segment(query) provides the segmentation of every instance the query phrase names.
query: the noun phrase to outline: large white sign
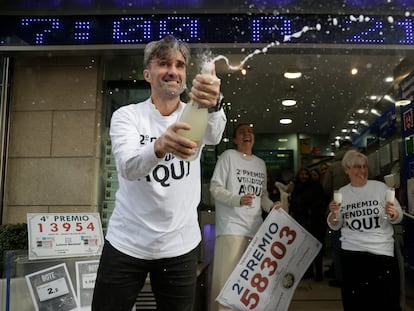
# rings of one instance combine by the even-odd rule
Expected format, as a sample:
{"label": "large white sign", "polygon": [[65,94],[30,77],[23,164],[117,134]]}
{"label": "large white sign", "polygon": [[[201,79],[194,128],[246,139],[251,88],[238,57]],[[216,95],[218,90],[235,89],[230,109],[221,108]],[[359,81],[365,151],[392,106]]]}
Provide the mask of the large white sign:
{"label": "large white sign", "polygon": [[289,305],[295,290],[303,275],[322,247],[321,243],[311,235],[282,209],[272,210],[267,217],[229,278],[217,299],[222,304],[236,310],[245,311],[255,310],[260,311],[288,310]]}
{"label": "large white sign", "polygon": [[30,260],[38,259],[64,257],[71,257],[100,255],[103,247],[103,236],[101,223],[99,213],[63,213],[49,214],[27,213],[29,251],[28,254]]}

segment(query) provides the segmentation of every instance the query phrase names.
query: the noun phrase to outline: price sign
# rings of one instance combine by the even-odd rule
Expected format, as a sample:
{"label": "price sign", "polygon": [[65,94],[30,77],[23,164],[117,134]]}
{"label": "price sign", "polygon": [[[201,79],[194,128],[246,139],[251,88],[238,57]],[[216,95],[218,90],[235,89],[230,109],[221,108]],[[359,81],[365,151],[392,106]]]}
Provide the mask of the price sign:
{"label": "price sign", "polygon": [[229,278],[217,299],[222,304],[241,311],[255,310],[260,311],[287,310],[296,287],[308,267],[318,253],[322,245],[319,241],[312,236],[294,220],[282,209],[272,210],[267,217]]}
{"label": "price sign", "polygon": [[79,310],[79,305],[65,262],[27,275],[25,277],[34,306],[33,310],[40,311],[59,310],[66,311]]}
{"label": "price sign", "polygon": [[40,301],[44,301],[58,297],[66,294],[69,293],[69,290],[66,283],[64,278],[60,278],[60,279],[55,280],[41,285],[36,287],[36,288],[39,298]]}
{"label": "price sign", "polygon": [[78,213],[66,213],[48,214],[28,213],[27,218],[29,237],[29,260],[37,259],[63,257],[89,256],[100,255],[103,245],[103,236],[99,213],[82,214]]}
{"label": "price sign", "polygon": [[93,289],[95,284],[96,277],[96,273],[88,273],[90,274],[86,274],[82,275],[82,288],[87,289]]}
{"label": "price sign", "polygon": [[76,262],[76,268],[77,290],[78,297],[81,307],[90,308],[92,301],[93,294],[99,262],[99,260],[90,260],[88,261],[82,261]]}

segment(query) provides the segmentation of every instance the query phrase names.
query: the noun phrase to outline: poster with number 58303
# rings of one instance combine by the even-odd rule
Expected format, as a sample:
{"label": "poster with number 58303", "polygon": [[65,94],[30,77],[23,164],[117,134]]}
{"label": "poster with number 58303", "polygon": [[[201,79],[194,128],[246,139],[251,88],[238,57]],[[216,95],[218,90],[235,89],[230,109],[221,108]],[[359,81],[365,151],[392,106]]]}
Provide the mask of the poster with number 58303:
{"label": "poster with number 58303", "polygon": [[223,305],[242,311],[249,311],[253,310],[262,311],[287,310],[295,290],[303,275],[322,247],[321,243],[302,227],[282,209],[272,210],[252,240],[248,248],[227,281],[216,300]]}

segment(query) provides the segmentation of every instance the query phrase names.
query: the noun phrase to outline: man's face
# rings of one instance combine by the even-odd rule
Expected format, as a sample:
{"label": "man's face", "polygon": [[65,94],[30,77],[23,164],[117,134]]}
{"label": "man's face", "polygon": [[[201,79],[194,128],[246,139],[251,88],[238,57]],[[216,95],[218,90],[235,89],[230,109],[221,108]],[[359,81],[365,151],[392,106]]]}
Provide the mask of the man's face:
{"label": "man's face", "polygon": [[147,82],[151,83],[151,90],[153,94],[162,97],[169,99],[178,97],[185,89],[186,77],[186,63],[182,54],[177,51],[169,54],[167,58],[163,59],[153,59],[150,64],[148,69],[144,69],[144,76]]}

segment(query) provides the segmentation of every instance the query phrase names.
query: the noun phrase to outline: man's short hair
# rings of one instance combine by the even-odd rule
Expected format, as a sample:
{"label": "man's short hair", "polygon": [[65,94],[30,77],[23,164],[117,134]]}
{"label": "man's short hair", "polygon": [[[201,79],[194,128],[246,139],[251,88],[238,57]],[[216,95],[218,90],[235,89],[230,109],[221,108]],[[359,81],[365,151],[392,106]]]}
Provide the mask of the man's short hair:
{"label": "man's short hair", "polygon": [[148,43],[144,50],[144,55],[143,62],[144,68],[148,68],[150,63],[154,59],[166,59],[173,51],[177,51],[181,52],[187,64],[189,63],[191,52],[190,54],[190,49],[187,43],[180,41],[173,36],[169,35],[158,41],[153,41]]}

